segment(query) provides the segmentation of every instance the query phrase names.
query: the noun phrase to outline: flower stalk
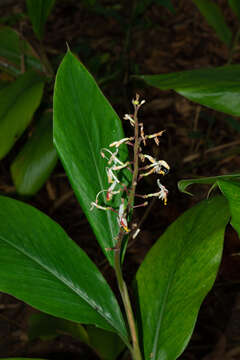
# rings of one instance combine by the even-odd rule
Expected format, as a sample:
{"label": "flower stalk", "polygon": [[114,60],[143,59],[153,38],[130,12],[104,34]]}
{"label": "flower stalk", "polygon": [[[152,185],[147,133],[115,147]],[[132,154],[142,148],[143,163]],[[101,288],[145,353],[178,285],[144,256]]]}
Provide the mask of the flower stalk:
{"label": "flower stalk", "polygon": [[[166,206],[168,191],[157,178],[158,191],[146,195],[136,194],[136,189],[138,181],[144,177],[154,174],[165,176],[170,169],[169,165],[163,160],[157,160],[153,157],[142,152],[142,145],[146,146],[147,141],[153,139],[158,147],[159,139],[164,132],[164,130],[153,134],[145,135],[143,124],[138,122],[138,112],[140,108],[146,101],[139,101],[139,94],[132,100],[134,111],[133,115],[126,114],[123,120],[127,120],[134,129],[134,136],[125,138],[115,141],[108,146],[116,149],[112,151],[106,148],[101,150],[101,156],[107,160],[106,172],[109,186],[108,189],[101,189],[96,196],[96,200],[91,202],[91,209],[95,208],[106,211],[112,211],[117,214],[117,220],[119,227],[119,231],[116,237],[116,245],[112,248],[107,248],[106,251],[114,251],[114,267],[119,289],[127,318],[132,344],[130,349],[133,360],[142,360],[142,355],[140,349],[136,324],[132,307],[127,287],[122,274],[122,263],[121,261],[124,236],[130,234],[134,240],[141,230],[137,224],[128,225],[128,219],[132,218],[133,208],[148,205],[147,201],[141,204],[134,204],[135,198],[138,197],[145,199],[152,197],[157,197],[163,201]],[[132,147],[134,152],[133,161],[122,162],[118,157],[119,148],[123,143]],[[123,170],[132,172],[132,180],[130,188],[121,183],[118,172]],[[109,203],[116,194],[121,194],[121,202],[117,210],[105,203]],[[144,163],[149,162],[146,166],[139,167],[139,160]],[[101,202],[100,197],[105,200]]]}

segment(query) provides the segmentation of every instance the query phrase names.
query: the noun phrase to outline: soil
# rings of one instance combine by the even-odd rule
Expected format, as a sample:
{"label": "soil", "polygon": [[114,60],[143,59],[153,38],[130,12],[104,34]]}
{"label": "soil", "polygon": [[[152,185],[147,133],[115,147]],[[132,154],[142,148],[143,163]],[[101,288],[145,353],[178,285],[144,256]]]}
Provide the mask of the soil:
{"label": "soil", "polygon": [[[153,146],[152,152],[168,162],[172,170],[163,180],[169,191],[168,205],[165,207],[154,201],[144,224],[144,229],[135,243],[129,246],[124,268],[124,275],[129,285],[133,279],[137,269],[149,249],[166,228],[170,224],[187,209],[207,196],[208,188],[199,185],[193,188],[194,198],[179,192],[176,184],[180,179],[201,176],[221,175],[236,172],[240,163],[240,144],[237,131],[228,120],[229,116],[200,106],[171,91],[162,91],[149,87],[131,76],[135,74],[156,74],[207,67],[226,65],[229,57],[229,50],[203,18],[191,0],[173,0],[175,14],[154,2],[134,21],[132,14],[135,2],[104,0],[95,2],[101,6],[89,6],[90,1],[57,0],[47,22],[43,44],[51,63],[56,70],[66,50],[66,43],[95,76],[103,91],[121,118],[131,111],[131,99],[137,91],[146,100],[146,104],[141,113],[146,133],[150,133],[165,129],[166,133],[161,142],[160,150]],[[240,251],[239,239],[230,225],[227,229],[223,259],[215,285],[202,304],[192,339],[180,359],[185,360],[235,360],[240,359],[239,339],[240,335],[240,263],[239,256],[232,256]],[[28,329],[29,318],[36,310],[9,295],[0,294],[0,358],[20,356],[53,359],[98,359],[97,355],[81,342],[66,335],[60,335],[51,340],[35,339],[30,341]],[[88,223],[76,199],[60,162],[40,192],[30,199],[23,199],[55,219],[67,232],[88,254],[99,267],[113,289],[117,289],[113,271],[104,258]],[[24,1],[4,0],[0,6],[0,20],[21,32],[38,52],[39,46],[26,13]],[[21,144],[21,140],[5,159],[1,161],[0,189],[3,194],[16,197],[8,168]],[[238,21],[229,8],[227,0],[218,0],[229,26],[235,32],[239,29]],[[239,63],[240,53],[238,45],[233,56],[232,63]],[[52,106],[52,85],[48,87],[48,106]],[[154,181],[154,177],[143,184],[151,189]],[[136,214],[136,218],[141,218],[145,210],[139,209]]]}

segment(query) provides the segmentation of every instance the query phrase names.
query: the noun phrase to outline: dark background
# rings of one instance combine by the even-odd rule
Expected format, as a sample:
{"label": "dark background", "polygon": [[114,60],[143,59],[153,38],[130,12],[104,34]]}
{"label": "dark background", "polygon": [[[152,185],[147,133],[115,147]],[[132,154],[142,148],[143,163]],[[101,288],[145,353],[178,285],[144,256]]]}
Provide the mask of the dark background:
{"label": "dark background", "polygon": [[[208,189],[199,185],[193,188],[194,198],[178,192],[177,181],[185,177],[220,175],[238,171],[240,163],[240,150],[239,129],[233,125],[230,116],[202,107],[187,100],[174,92],[166,91],[162,92],[134,79],[133,74],[156,74],[214,66],[224,65],[228,61],[229,51],[206,22],[193,3],[189,0],[172,0],[176,12],[172,13],[164,7],[154,4],[148,7],[139,16],[134,17],[135,1],[97,1],[97,5],[90,6],[87,1],[65,0],[57,0],[47,23],[43,44],[50,60],[56,70],[66,50],[66,43],[94,75],[102,90],[118,113],[120,117],[131,111],[131,100],[137,91],[146,102],[140,113],[140,117],[144,124],[146,134],[166,129],[166,133],[161,140],[160,148],[153,146],[149,150],[155,156],[168,162],[171,168],[170,173],[162,181],[169,191],[168,205],[164,208],[163,203],[156,201],[152,203],[144,224],[144,229],[134,243],[130,244],[124,267],[124,275],[130,284],[138,267],[148,250],[169,224],[173,221],[185,210],[206,196]],[[234,231],[229,227],[226,232],[224,255],[215,286],[205,300],[202,306],[191,342],[180,359],[189,360],[229,360],[240,359],[240,285],[240,265],[239,256],[232,256],[240,251],[239,241]],[[6,294],[0,294],[0,357],[27,356],[44,357],[50,359],[97,359],[96,355],[83,344],[67,336],[61,335],[52,340],[44,341],[37,339],[29,342],[28,333],[28,320],[31,313],[35,311],[25,304]],[[72,191],[63,169],[59,163],[47,183],[36,196],[27,201],[46,213],[62,225],[67,232],[89,255],[95,261],[114,289],[116,285],[113,272],[104,258],[84,215]],[[0,0],[0,24],[9,25],[20,31],[37,50],[38,44],[27,16],[24,1]],[[22,140],[0,164],[0,191],[11,196],[14,191],[9,172],[9,165]],[[235,33],[240,25],[225,0],[215,2],[221,6],[228,24]],[[45,90],[45,103],[52,105],[52,83]],[[144,181],[141,186],[143,190],[153,188],[155,181],[154,176]],[[240,53],[237,46],[232,63],[239,63]],[[135,216],[138,220],[143,216],[144,210],[139,209]]]}

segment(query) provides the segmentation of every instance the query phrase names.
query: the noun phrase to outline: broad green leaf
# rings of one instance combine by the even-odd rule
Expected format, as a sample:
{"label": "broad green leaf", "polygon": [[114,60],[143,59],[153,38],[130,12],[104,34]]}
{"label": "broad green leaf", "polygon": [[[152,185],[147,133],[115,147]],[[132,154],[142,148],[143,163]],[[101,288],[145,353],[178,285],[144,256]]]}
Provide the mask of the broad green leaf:
{"label": "broad green leaf", "polygon": [[86,325],[85,327],[80,324],[63,319],[58,318],[42,313],[35,313],[30,316],[29,322],[28,335],[31,341],[37,338],[41,338],[43,340],[48,340],[56,337],[61,334],[70,335],[76,339],[81,341],[85,343],[89,346],[98,354],[101,359],[106,360],[115,360],[117,357],[123,350],[125,346],[117,334],[96,327],[92,325]]}
{"label": "broad green leaf", "polygon": [[110,288],[100,272],[95,265],[88,257],[68,236],[61,227],[47,216],[31,206],[6,197],[0,197],[0,291],[10,294],[42,311],[55,316],[81,323],[92,324],[110,331],[117,332],[126,343],[127,333],[120,309],[116,299]]}
{"label": "broad green leaf", "polygon": [[158,240],[149,252],[138,270],[136,278],[140,312],[140,321],[143,340],[145,359],[160,360],[176,360],[183,351],[191,337],[201,303],[213,284],[221,259],[225,227],[230,217],[227,201],[222,195],[209,200],[204,200],[187,211],[168,227],[166,231]]}
{"label": "broad green leaf", "polygon": [[50,175],[57,162],[57,153],[53,144],[52,117],[52,113],[48,112],[40,119],[32,136],[31,137],[19,153],[11,166],[11,173],[14,184],[18,193],[22,195],[33,195],[38,192]]}
{"label": "broad green leaf", "polygon": [[236,116],[240,116],[240,104],[239,100],[240,92],[240,65],[233,65],[229,66],[225,66],[216,68],[208,68],[204,69],[178,72],[162,75],[145,75],[139,76],[151,86],[154,86],[162,90],[167,90],[172,89],[190,100],[213,109]]}
{"label": "broad green leaf", "polygon": [[2,27],[0,30],[0,69],[9,72],[14,75],[20,75],[21,71],[22,61],[24,61],[25,70],[33,69],[38,71],[43,72],[43,68],[41,64],[40,60],[38,56],[30,45],[26,40],[21,37],[19,33],[11,28],[7,27]]}
{"label": "broad green leaf", "polygon": [[232,39],[232,35],[231,31],[227,25],[224,17],[219,6],[212,0],[193,0],[194,3],[198,8],[201,13],[205,18],[210,26],[212,26],[216,32],[216,33],[220,39],[230,47],[231,45]]}
{"label": "broad green leaf", "polygon": [[35,111],[40,103],[43,92],[44,83],[41,77],[39,77],[36,73],[29,71],[23,75],[19,76],[15,82],[0,90],[0,159],[2,159],[8,152],[14,144],[17,139],[19,138],[30,122]]}
{"label": "broad green leaf", "polygon": [[[106,174],[107,161],[100,156],[101,148],[108,148],[109,144],[124,137],[120,120],[98,87],[93,78],[86,69],[69,50],[63,60],[58,71],[56,79],[54,95],[54,142],[77,197],[92,227],[105,255],[112,265],[114,255],[113,251],[108,251],[105,249],[114,247],[116,241],[115,238],[119,231],[116,214],[111,211],[105,211],[94,208],[91,212],[90,210],[91,202],[94,201],[98,192],[109,187]],[[127,148],[123,144],[119,158],[124,162],[128,157]],[[123,173],[122,182],[128,185],[131,174],[127,169]],[[120,204],[120,197],[118,196],[113,204],[109,204],[117,209]],[[104,197],[99,197],[99,201],[104,201]]]}
{"label": "broad green leaf", "polygon": [[231,213],[231,224],[237,232],[240,237],[240,181],[234,181],[219,179],[217,182],[218,185],[223,194],[227,199],[228,200]]}
{"label": "broad green leaf", "polygon": [[233,11],[237,16],[240,21],[240,4],[239,0],[228,0],[228,2]]}
{"label": "broad green leaf", "polygon": [[86,328],[89,338],[90,345],[96,352],[102,360],[113,360],[117,359],[118,355],[124,350],[125,346],[122,341],[117,334],[101,329],[95,327],[91,325],[87,325]]}
{"label": "broad green leaf", "polygon": [[43,38],[44,30],[45,23],[55,2],[55,0],[26,0],[26,3],[29,17],[30,17],[33,27],[33,29],[38,38],[41,39]]}
{"label": "broad green leaf", "polygon": [[48,340],[56,337],[62,334],[69,335],[89,345],[89,337],[85,328],[81,324],[60,318],[55,317],[44,313],[39,312],[31,315],[29,319],[28,336],[30,340],[34,340],[37,338],[44,340]]}
{"label": "broad green leaf", "polygon": [[223,175],[212,177],[205,177],[201,178],[191,179],[180,180],[178,183],[178,189],[182,192],[191,195],[193,194],[187,191],[186,190],[187,187],[193,184],[206,184],[210,185],[211,184],[215,184],[217,185],[218,180],[230,180],[235,178],[237,179],[239,178],[240,180],[240,174],[231,174],[227,175]]}

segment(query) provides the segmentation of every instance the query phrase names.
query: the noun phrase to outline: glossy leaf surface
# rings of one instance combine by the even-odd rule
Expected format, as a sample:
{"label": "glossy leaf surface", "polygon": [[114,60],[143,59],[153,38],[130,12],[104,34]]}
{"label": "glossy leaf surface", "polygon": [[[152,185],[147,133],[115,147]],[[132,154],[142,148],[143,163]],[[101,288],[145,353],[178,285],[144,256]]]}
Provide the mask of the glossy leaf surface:
{"label": "glossy leaf surface", "polygon": [[231,31],[227,25],[225,19],[219,6],[214,1],[210,0],[193,0],[193,1],[207,21],[209,25],[211,25],[214,29],[219,38],[230,47],[232,39],[232,35]]}
{"label": "glossy leaf surface", "polygon": [[57,162],[57,153],[53,143],[52,117],[52,113],[46,113],[39,121],[32,135],[28,141],[18,154],[11,166],[11,173],[14,184],[18,193],[22,195],[33,195],[38,192],[50,175]]}
{"label": "glossy leaf surface", "polygon": [[227,175],[223,175],[212,177],[207,177],[192,179],[188,179],[180,180],[178,183],[178,188],[181,192],[191,195],[193,194],[191,193],[186,190],[188,186],[192,185],[193,184],[209,184],[207,185],[215,184],[217,185],[218,180],[223,180],[240,179],[240,174],[231,174]]}
{"label": "glossy leaf surface", "polygon": [[[94,208],[91,212],[90,210],[91,202],[94,201],[98,192],[109,187],[106,174],[107,161],[101,157],[100,153],[102,148],[108,148],[109,144],[124,137],[120,120],[98,87],[93,78],[86,69],[69,50],[58,70],[55,86],[54,97],[54,141],[64,166],[76,195],[82,207],[108,260],[113,264],[113,251],[106,251],[106,248],[112,248],[115,244],[115,238],[119,231],[116,214],[111,211],[105,211]],[[125,161],[128,157],[127,147],[124,145],[120,147],[121,151],[119,158]],[[128,184],[130,175],[129,171],[125,170],[123,173],[122,183]],[[116,208],[121,204],[119,195],[111,205]],[[102,205],[106,204],[104,193],[99,199],[99,204]]]}
{"label": "glossy leaf surface", "polygon": [[228,0],[228,2],[230,6],[234,12],[237,16],[240,21],[240,4],[239,0]]}
{"label": "glossy leaf surface", "polygon": [[18,77],[16,81],[0,90],[0,159],[5,156],[14,144],[17,139],[19,138],[30,122],[35,111],[40,103],[43,92],[44,83],[41,77],[40,77],[35,73],[30,71]]}
{"label": "glossy leaf surface", "polygon": [[231,213],[231,224],[237,232],[240,237],[240,181],[228,180],[229,181],[223,180],[218,180],[218,185],[223,194],[227,199],[229,201],[229,205]]}
{"label": "glossy leaf surface", "polygon": [[162,90],[167,90],[172,89],[190,100],[213,109],[232,115],[240,116],[240,105],[239,101],[240,91],[240,65],[232,65],[230,66],[226,66],[215,68],[209,68],[197,70],[177,72],[164,75],[143,75],[139,77],[145,80],[149,85],[157,87]]}
{"label": "glossy leaf surface", "polygon": [[182,352],[190,339],[201,303],[213,284],[220,263],[222,251],[225,228],[230,216],[227,200],[222,196],[203,201],[187,211],[168,227],[166,231],[158,240],[148,253],[138,271],[136,276],[141,318],[140,322],[143,335],[143,342],[145,359],[160,360],[175,360]]}
{"label": "glossy leaf surface", "polygon": [[47,216],[34,208],[18,201],[5,197],[0,197],[0,291],[8,293],[24,301],[37,309],[52,315],[81,323],[92,324],[108,330],[118,332],[126,341],[127,331],[117,301],[109,286],[95,265],[88,257],[68,236],[61,227]]}
{"label": "glossy leaf surface", "polygon": [[22,60],[24,59],[24,66],[25,70],[29,70],[34,69],[38,71],[43,72],[43,68],[40,61],[38,56],[30,45],[26,40],[21,37],[19,33],[11,28],[7,27],[2,27],[0,30],[0,69],[7,71],[14,75],[21,75]]}
{"label": "glossy leaf surface", "polygon": [[44,29],[45,23],[55,2],[55,0],[26,0],[27,8],[29,17],[30,17],[33,27],[33,29],[35,33],[39,39],[42,39],[44,33]]}

